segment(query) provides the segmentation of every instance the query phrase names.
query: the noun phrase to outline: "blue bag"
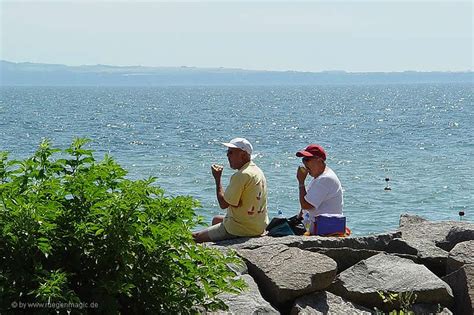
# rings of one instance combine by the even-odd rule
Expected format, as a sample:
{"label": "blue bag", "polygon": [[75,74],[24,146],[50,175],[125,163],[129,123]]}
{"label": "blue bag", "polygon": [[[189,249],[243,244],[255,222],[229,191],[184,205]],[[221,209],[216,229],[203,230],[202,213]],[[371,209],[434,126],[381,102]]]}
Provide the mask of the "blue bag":
{"label": "blue bag", "polygon": [[331,215],[324,214],[316,216],[314,226],[314,235],[329,236],[344,236],[346,232],[346,220],[345,216],[339,215]]}

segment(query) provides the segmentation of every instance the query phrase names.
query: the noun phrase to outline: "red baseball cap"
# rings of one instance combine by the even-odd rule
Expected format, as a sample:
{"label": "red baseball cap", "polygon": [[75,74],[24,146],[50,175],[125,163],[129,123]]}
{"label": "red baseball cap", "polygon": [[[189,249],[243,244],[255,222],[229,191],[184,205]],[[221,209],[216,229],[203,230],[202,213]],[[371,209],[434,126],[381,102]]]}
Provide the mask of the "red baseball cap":
{"label": "red baseball cap", "polygon": [[326,158],[326,153],[324,149],[319,145],[315,144],[310,144],[304,149],[297,152],[296,155],[298,157],[318,157],[324,160],[325,162]]}

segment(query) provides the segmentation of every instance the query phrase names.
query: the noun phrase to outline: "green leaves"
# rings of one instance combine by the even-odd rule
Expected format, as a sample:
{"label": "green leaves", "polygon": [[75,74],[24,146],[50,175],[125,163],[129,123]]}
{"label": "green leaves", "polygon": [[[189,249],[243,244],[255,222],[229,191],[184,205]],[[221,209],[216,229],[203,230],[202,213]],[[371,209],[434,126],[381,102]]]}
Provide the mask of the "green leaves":
{"label": "green leaves", "polygon": [[[378,294],[384,304],[394,305],[401,310],[393,310],[389,312],[390,315],[394,315],[415,314],[410,310],[415,303],[417,298],[417,294],[412,291],[406,292],[387,292],[377,291]],[[376,313],[378,314],[380,313],[376,308]]]}
{"label": "green leaves", "polygon": [[234,279],[235,275],[227,265],[241,262],[234,254],[225,255],[218,251],[194,244],[190,231],[202,220],[194,214],[199,202],[188,196],[169,197],[155,184],[156,178],[132,181],[124,177],[128,173],[107,154],[101,161],[96,161],[91,150],[84,148],[91,140],[76,138],[68,149],[62,150],[52,148],[50,141],[44,140],[32,156],[23,160],[8,160],[8,154],[0,151],[0,311],[9,311],[13,301],[32,302],[97,302],[100,311],[115,310],[122,313],[192,313],[193,306],[200,305],[212,309],[225,306],[216,298],[220,292],[236,292],[243,287],[243,283]]}
{"label": "green leaves", "polygon": [[71,290],[67,288],[68,282],[66,273],[60,270],[55,270],[51,272],[43,272],[45,275],[38,277],[39,287],[32,292],[37,300],[43,302],[49,302],[53,301],[60,302],[75,302],[79,301],[75,293]]}
{"label": "green leaves", "polygon": [[48,238],[42,237],[41,237],[37,239],[37,246],[40,250],[45,256],[46,258],[51,252],[52,247],[51,245]]}

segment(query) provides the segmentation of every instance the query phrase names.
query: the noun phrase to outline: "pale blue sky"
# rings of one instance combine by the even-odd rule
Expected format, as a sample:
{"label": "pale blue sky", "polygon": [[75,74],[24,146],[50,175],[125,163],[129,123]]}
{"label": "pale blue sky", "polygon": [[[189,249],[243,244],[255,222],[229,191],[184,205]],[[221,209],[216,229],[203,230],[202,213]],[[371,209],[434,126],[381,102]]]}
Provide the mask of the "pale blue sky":
{"label": "pale blue sky", "polygon": [[71,65],[98,64],[123,65],[219,67],[267,70],[322,71],[326,70],[367,71],[464,71],[473,69],[473,6],[471,1],[380,1],[290,1],[233,1],[206,2],[198,1],[179,2],[97,1],[1,1],[1,41],[0,58],[8,61],[23,62],[57,63]]}

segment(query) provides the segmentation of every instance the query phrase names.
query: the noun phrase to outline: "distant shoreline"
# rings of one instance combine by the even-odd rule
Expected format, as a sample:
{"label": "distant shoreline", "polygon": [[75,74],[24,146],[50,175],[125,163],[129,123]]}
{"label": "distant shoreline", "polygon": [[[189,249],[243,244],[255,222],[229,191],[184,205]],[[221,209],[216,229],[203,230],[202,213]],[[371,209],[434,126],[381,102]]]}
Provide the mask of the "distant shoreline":
{"label": "distant shoreline", "polygon": [[280,86],[342,85],[393,84],[455,83],[474,83],[474,72],[470,71],[462,72],[419,72],[415,71],[393,72],[355,72],[335,71],[313,72],[281,71],[262,71],[235,69],[217,68],[171,67],[111,66],[104,65],[84,66],[72,66],[48,64],[26,63],[16,63],[0,60],[0,86],[142,86]]}

